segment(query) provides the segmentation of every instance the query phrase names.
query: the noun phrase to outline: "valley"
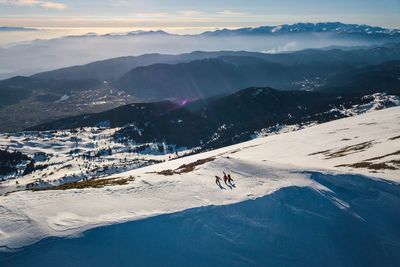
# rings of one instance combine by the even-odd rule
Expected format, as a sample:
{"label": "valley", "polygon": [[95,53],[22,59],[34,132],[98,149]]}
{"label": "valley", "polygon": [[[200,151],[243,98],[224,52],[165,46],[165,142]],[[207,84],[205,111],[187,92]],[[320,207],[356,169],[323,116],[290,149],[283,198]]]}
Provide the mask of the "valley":
{"label": "valley", "polygon": [[340,96],[349,95],[365,95],[379,93],[399,95],[400,78],[400,48],[398,42],[376,46],[350,50],[330,49],[326,50],[310,49],[286,53],[269,54],[265,53],[240,51],[224,51],[210,52],[198,51],[177,55],[155,54],[116,58],[94,62],[86,65],[69,67],[36,74],[28,77],[15,77],[0,81],[0,132],[9,132],[23,130],[37,125],[72,116],[105,111],[126,104],[144,102],[155,102],[168,100],[179,104],[231,94],[249,87],[269,87],[284,91],[305,91],[326,93]]}

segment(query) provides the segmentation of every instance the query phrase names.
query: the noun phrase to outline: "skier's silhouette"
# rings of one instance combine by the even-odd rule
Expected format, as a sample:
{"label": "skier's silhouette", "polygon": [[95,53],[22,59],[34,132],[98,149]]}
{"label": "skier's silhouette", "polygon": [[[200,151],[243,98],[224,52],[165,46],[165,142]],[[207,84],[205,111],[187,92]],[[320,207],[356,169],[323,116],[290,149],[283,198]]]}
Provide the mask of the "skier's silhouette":
{"label": "skier's silhouette", "polygon": [[228,178],[228,177],[224,171],[223,173],[224,177],[223,175],[224,183],[227,184]]}
{"label": "skier's silhouette", "polygon": [[224,182],[231,190],[232,188],[232,187],[228,182],[228,175],[224,172],[223,171],[224,177],[223,175]]}
{"label": "skier's silhouette", "polygon": [[222,189],[223,188],[220,181],[221,181],[221,178],[217,176],[214,177],[216,178],[215,183]]}
{"label": "skier's silhouette", "polygon": [[233,180],[230,174],[229,173],[227,179],[228,177],[228,183],[233,187],[235,187],[235,183],[234,185]]}

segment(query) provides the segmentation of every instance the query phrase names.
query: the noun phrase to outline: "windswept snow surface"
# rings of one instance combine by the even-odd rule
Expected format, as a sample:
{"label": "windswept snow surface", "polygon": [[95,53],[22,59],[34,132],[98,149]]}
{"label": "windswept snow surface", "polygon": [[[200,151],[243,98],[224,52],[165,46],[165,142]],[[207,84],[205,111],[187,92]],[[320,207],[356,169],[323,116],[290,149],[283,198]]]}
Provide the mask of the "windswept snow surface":
{"label": "windswept snow surface", "polygon": [[172,214],[166,214],[136,221],[97,228],[89,231],[79,238],[48,238],[15,253],[0,254],[0,266],[53,266],[56,261],[58,266],[179,266],[304,266],[310,267],[331,266],[399,266],[400,218],[400,186],[381,180],[376,180],[358,175],[331,175],[312,172],[310,178],[330,190],[316,190],[311,187],[291,187],[283,188],[267,196],[230,205],[195,208]]}
{"label": "windswept snow surface", "polygon": [[[226,205],[271,194],[283,188],[306,188],[332,195],[332,203],[344,210],[350,207],[348,202],[335,196],[333,189],[317,179],[312,179],[310,171],[337,172],[354,172],[388,180],[398,194],[400,147],[400,107],[388,109],[331,122],[295,132],[261,138],[240,144],[208,152],[114,175],[110,177],[135,177],[135,180],[126,185],[59,191],[54,190],[34,192],[22,191],[0,196],[0,245],[5,251],[29,245],[49,236],[76,236],[84,231],[98,226],[141,219],[157,215],[177,212],[196,207],[215,205]],[[215,175],[222,176],[222,170],[232,174],[236,186],[231,188],[224,184],[221,190],[215,183]],[[179,166],[194,163],[194,170]],[[202,159],[211,159],[206,162],[195,162]],[[334,190],[342,190],[340,186]],[[361,187],[363,191],[369,189]]]}

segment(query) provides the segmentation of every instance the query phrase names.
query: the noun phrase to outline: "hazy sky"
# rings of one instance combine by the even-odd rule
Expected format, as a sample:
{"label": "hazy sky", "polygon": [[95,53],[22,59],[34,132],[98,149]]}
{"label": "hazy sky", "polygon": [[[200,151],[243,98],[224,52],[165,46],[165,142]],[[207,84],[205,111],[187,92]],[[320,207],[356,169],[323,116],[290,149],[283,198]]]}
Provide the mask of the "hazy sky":
{"label": "hazy sky", "polygon": [[123,27],[146,28],[191,27],[195,28],[220,27],[236,27],[266,25],[300,22],[335,21],[340,21],[348,23],[361,23],[400,29],[400,0],[229,0],[122,0],[0,0],[0,26],[48,27]]}

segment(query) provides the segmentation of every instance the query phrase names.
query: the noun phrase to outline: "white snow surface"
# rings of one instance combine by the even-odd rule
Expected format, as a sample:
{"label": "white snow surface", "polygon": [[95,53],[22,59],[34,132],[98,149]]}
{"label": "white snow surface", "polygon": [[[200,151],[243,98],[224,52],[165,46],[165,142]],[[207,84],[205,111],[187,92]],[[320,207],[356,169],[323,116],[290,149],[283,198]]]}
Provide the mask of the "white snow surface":
{"label": "white snow surface", "polygon": [[[181,211],[189,208],[213,205],[224,205],[264,196],[282,188],[292,186],[308,186],[318,190],[329,190],[311,179],[308,171],[337,172],[351,172],[388,180],[396,183],[400,182],[400,154],[400,106],[379,111],[372,112],[311,127],[303,130],[255,139],[251,141],[203,153],[113,175],[107,178],[134,176],[135,180],[125,185],[109,186],[101,188],[73,189],[62,191],[53,190],[33,192],[29,191],[21,191],[0,196],[0,248],[5,251],[29,245],[49,236],[76,236],[84,231],[94,227],[126,221],[142,219],[150,216]],[[196,166],[193,171],[165,176],[156,172],[177,169],[184,164],[194,163],[198,160],[211,158],[215,159]],[[224,189],[220,189],[215,183],[215,175],[222,176],[223,171],[231,174],[237,186],[231,189],[222,183]],[[343,165],[366,162],[375,166],[387,166],[383,168],[370,169],[364,166],[354,168]]]}

